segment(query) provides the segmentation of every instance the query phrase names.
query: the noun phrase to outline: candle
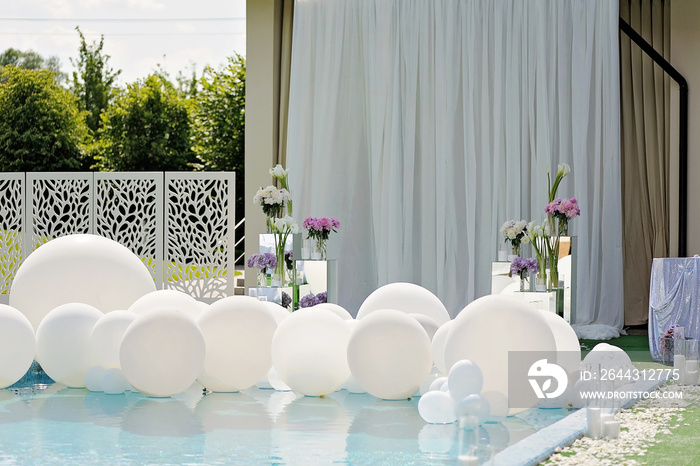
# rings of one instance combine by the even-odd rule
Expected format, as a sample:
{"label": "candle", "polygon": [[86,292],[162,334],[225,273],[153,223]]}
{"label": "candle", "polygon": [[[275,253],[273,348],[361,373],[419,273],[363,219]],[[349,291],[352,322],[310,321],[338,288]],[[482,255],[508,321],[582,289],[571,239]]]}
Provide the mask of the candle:
{"label": "candle", "polygon": [[608,438],[615,439],[619,437],[620,431],[620,421],[612,420],[605,421],[603,426],[604,436]]}
{"label": "candle", "polygon": [[698,370],[690,371],[687,370],[685,374],[685,381],[686,385],[698,385],[699,378],[699,374]]}
{"label": "candle", "polygon": [[596,439],[602,437],[601,411],[600,407],[588,407],[586,413],[587,413],[587,417],[588,433],[589,437]]}

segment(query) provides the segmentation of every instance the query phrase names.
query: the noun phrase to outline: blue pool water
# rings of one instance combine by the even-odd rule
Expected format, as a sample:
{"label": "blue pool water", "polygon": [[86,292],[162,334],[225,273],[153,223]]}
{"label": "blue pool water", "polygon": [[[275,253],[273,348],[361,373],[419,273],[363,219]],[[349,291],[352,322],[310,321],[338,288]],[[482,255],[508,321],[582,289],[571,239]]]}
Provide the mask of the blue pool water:
{"label": "blue pool water", "polygon": [[366,394],[352,394],[342,390],[324,398],[306,397],[289,392],[255,389],[239,393],[204,393],[197,383],[189,390],[171,398],[149,398],[139,393],[111,395],[66,388],[58,383],[0,390],[0,464],[277,464],[281,465],[348,464],[455,464],[458,454],[473,445],[480,456],[485,458],[570,414],[568,410],[531,410],[498,423],[485,424],[476,432],[461,431],[456,425],[428,425],[418,416],[417,399],[398,401],[383,401]]}

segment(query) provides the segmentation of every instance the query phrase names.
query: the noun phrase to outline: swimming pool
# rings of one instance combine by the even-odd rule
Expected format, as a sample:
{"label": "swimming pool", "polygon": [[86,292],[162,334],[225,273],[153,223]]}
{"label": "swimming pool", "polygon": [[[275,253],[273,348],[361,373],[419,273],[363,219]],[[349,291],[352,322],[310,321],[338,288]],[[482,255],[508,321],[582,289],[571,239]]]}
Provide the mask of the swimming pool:
{"label": "swimming pool", "polygon": [[416,398],[400,401],[385,401],[366,394],[354,394],[342,390],[325,397],[305,397],[294,393],[255,388],[239,393],[203,393],[200,385],[195,384],[189,390],[171,398],[150,398],[138,393],[110,395],[79,389],[69,389],[58,383],[0,390],[0,464],[90,464],[286,464],[454,464],[459,453],[478,445],[478,453],[483,459],[567,415],[572,411],[559,409],[531,410],[498,423],[484,424],[478,431],[478,439],[470,432],[460,430],[457,425],[428,425],[418,415]]}

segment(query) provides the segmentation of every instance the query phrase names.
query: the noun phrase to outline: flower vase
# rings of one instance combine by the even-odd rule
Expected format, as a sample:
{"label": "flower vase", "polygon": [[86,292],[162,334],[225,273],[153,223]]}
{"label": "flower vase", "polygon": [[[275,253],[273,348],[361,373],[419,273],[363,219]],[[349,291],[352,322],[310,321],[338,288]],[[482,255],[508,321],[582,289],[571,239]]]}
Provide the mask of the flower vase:
{"label": "flower vase", "polygon": [[265,268],[260,268],[257,277],[257,286],[260,287],[264,287],[268,286],[268,280]]}
{"label": "flower vase", "polygon": [[326,260],[326,245],[324,239],[318,238],[315,242],[314,247],[311,253],[311,260]]}
{"label": "flower vase", "polygon": [[508,261],[512,262],[516,258],[521,256],[521,244],[513,244],[512,242],[511,247],[511,252],[509,256],[508,257]]}
{"label": "flower vase", "polygon": [[[527,279],[525,275],[524,274],[520,276],[520,292],[524,292],[526,291],[526,287]],[[529,285],[528,284],[527,289],[529,289]]]}
{"label": "flower vase", "polygon": [[662,364],[672,366],[674,358],[674,341],[673,336],[664,336],[660,338],[659,347],[659,356]]}
{"label": "flower vase", "polygon": [[535,287],[535,291],[540,292],[546,292],[547,290],[547,283],[546,274],[542,273],[542,274],[538,273],[536,277]]}

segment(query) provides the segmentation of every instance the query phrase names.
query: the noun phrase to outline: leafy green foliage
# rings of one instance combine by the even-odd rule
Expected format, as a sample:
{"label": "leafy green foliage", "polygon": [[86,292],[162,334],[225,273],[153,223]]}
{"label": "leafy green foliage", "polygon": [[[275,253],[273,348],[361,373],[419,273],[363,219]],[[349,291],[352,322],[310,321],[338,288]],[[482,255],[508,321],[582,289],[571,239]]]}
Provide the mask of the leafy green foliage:
{"label": "leafy green foliage", "polygon": [[79,58],[75,60],[71,59],[72,64],[77,70],[72,75],[71,91],[79,100],[80,108],[87,111],[86,116],[86,124],[96,137],[99,129],[102,125],[101,115],[108,106],[114,91],[114,82],[122,70],[114,71],[108,67],[107,62],[110,57],[102,53],[104,42],[103,35],[98,43],[94,41],[90,46],[86,42],[83,34],[77,26],[76,29],[80,36]]}
{"label": "leafy green foliage", "polygon": [[243,218],[245,203],[242,198],[244,191],[244,178],[243,173],[245,156],[244,152],[245,94],[245,78],[246,74],[245,59],[239,55],[229,58],[226,66],[221,71],[216,71],[210,67],[206,67],[200,82],[201,88],[196,95],[193,129],[194,148],[204,170],[227,171],[236,171],[236,191],[239,197],[236,201],[237,218]]}
{"label": "leafy green foliage", "polygon": [[0,55],[0,72],[6,65],[11,65],[19,68],[38,71],[43,69],[51,71],[59,84],[66,78],[65,74],[60,71],[60,60],[55,56],[51,56],[46,59],[36,52],[30,50],[26,51],[22,51],[13,48],[9,48]]}
{"label": "leafy green foliage", "polygon": [[84,162],[83,146],[87,133],[82,114],[78,109],[75,99],[68,91],[57,85],[52,72],[46,70],[34,71],[6,65],[0,74],[0,155],[0,166],[2,171],[70,171],[80,169]]}
{"label": "leafy green foliage", "polygon": [[191,170],[195,161],[195,157],[190,144],[190,118],[189,114],[191,103],[181,97],[173,85],[162,76],[153,75],[128,85],[126,90],[118,95],[102,116],[103,126],[100,131],[102,148],[98,163],[100,169],[111,171],[144,171]]}

